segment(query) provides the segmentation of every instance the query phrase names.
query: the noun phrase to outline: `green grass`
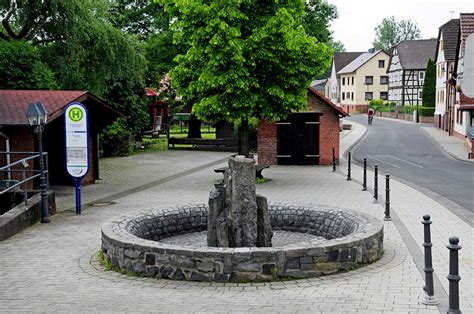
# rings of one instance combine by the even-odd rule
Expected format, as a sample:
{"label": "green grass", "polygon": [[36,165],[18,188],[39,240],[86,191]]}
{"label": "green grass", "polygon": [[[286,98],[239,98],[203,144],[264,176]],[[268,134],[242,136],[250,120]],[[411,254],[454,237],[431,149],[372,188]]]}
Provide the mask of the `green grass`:
{"label": "green grass", "polygon": [[262,184],[270,181],[273,179],[267,178],[256,178],[256,184]]}
{"label": "green grass", "polygon": [[[170,135],[171,133],[174,137],[175,134],[187,134],[188,130],[187,126],[182,126],[182,127],[178,124],[172,124],[170,128]],[[211,127],[209,127],[206,125],[201,125],[201,133],[215,133],[215,128]]]}
{"label": "green grass", "polygon": [[[210,139],[215,139],[216,137],[215,133],[201,133],[201,137],[203,138]],[[183,138],[187,137],[187,133],[170,133],[170,137]]]}
{"label": "green grass", "polygon": [[113,265],[110,261],[106,259],[105,255],[102,249],[100,249],[97,254],[97,257],[101,265],[104,266],[105,270],[108,271],[112,270],[113,269]]}

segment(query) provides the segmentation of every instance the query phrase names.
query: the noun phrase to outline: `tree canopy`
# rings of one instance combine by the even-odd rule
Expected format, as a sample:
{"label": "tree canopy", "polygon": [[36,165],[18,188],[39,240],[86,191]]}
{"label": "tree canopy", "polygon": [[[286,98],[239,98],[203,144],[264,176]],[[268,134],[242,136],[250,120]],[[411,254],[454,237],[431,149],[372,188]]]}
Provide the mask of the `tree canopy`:
{"label": "tree canopy", "polygon": [[305,8],[305,1],[281,1],[262,4],[255,0],[218,1],[184,0],[168,1],[162,0],[168,11],[173,13],[177,18],[173,26],[176,31],[175,41],[187,48],[187,52],[176,57],[177,65],[171,72],[174,85],[187,102],[194,104],[193,110],[199,118],[209,121],[224,119],[231,121],[243,118],[256,117],[274,120],[286,117],[291,111],[305,109],[307,98],[307,87],[312,78],[327,67],[332,52],[330,48],[313,37],[307,36],[301,22]]}
{"label": "tree canopy", "polygon": [[413,40],[421,38],[420,30],[415,22],[408,19],[399,21],[393,16],[388,18],[384,18],[381,23],[378,24],[375,29],[375,38],[373,42],[373,47],[378,50],[382,49],[388,51],[393,47],[399,43],[404,40]]}

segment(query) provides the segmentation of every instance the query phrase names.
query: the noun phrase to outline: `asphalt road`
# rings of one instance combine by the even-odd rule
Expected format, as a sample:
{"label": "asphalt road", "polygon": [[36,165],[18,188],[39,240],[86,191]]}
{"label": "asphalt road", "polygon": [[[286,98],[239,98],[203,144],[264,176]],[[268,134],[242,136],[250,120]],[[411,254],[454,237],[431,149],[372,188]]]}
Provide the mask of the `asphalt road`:
{"label": "asphalt road", "polygon": [[366,135],[352,150],[353,159],[361,163],[366,156],[370,168],[377,163],[381,172],[389,174],[427,190],[432,191],[451,201],[450,209],[460,215],[467,210],[470,214],[474,213],[474,165],[470,163],[459,161],[446,154],[420,127],[431,125],[423,124],[404,123],[403,121],[375,118],[372,125],[367,125],[367,115],[356,115],[348,119],[368,126],[368,131]]}

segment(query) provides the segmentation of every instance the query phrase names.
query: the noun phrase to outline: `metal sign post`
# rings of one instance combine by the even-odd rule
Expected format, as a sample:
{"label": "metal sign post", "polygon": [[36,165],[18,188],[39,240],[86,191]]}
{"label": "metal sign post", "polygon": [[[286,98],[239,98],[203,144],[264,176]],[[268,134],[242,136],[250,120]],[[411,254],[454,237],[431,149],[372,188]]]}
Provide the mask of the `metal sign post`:
{"label": "metal sign post", "polygon": [[89,136],[88,121],[88,113],[86,108],[81,103],[73,102],[66,107],[65,112],[65,132],[66,164],[67,172],[73,177],[75,184],[76,206],[76,214],[81,214],[81,181],[84,176],[87,175],[89,168],[89,149],[88,140]]}

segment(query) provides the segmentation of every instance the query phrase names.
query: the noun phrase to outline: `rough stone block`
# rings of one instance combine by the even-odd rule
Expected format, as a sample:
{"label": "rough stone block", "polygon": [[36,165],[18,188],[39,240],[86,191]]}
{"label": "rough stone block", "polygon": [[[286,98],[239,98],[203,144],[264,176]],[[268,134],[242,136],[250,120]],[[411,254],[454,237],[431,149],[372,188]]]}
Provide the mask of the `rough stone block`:
{"label": "rough stone block", "polygon": [[146,253],[145,256],[145,265],[155,265],[156,261],[156,255],[151,253]]}
{"label": "rough stone block", "polygon": [[257,209],[257,244],[256,242],[257,247],[272,247],[272,239],[273,235],[271,222],[270,217],[268,212],[268,208],[267,199],[260,195],[256,195]]}
{"label": "rough stone block", "polygon": [[272,275],[274,270],[276,267],[276,265],[272,263],[270,264],[263,264],[262,267],[262,274],[265,275]]}

